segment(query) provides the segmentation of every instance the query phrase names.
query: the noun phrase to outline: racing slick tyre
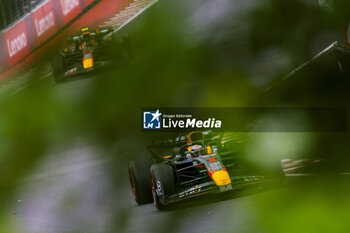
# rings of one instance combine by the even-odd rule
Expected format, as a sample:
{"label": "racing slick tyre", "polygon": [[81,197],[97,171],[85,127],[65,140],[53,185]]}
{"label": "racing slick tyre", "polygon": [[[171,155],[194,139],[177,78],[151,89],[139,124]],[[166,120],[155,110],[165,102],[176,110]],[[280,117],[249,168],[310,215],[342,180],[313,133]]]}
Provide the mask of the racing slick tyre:
{"label": "racing slick tyre", "polygon": [[58,83],[58,82],[62,81],[60,79],[64,72],[65,66],[64,61],[64,57],[62,55],[58,54],[54,57],[54,58],[52,62],[51,61],[52,70],[53,68],[53,73],[54,81]]}
{"label": "racing slick tyre", "polygon": [[152,165],[151,169],[152,191],[153,201],[155,206],[158,210],[162,210],[166,209],[165,200],[168,197],[176,193],[176,189],[175,184],[173,169],[171,165],[165,164],[159,163],[161,164],[156,164]]}
{"label": "racing slick tyre", "polygon": [[113,57],[117,64],[122,67],[127,65],[130,61],[132,58],[132,50],[131,48],[129,36],[127,34],[123,34],[121,35],[114,35],[113,39],[114,43],[113,50]]}
{"label": "racing slick tyre", "polygon": [[152,161],[144,159],[143,160],[139,160],[131,161],[129,165],[129,176],[133,197],[137,204],[141,205],[145,204],[150,203],[152,202],[151,179],[150,181],[149,174],[150,168],[152,164]]}
{"label": "racing slick tyre", "polygon": [[345,47],[337,47],[334,49],[334,53],[336,57],[338,65],[339,71],[344,74],[345,77],[348,77],[350,73],[350,50]]}

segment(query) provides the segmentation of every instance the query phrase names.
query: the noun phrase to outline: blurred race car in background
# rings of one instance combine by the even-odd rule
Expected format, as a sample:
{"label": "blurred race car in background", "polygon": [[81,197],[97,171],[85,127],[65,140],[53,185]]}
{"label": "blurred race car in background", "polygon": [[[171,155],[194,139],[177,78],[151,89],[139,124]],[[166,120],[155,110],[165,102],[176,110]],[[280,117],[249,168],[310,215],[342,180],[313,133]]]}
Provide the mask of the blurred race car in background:
{"label": "blurred race car in background", "polygon": [[102,28],[92,31],[87,28],[83,28],[80,35],[72,36],[67,39],[68,46],[64,50],[57,53],[51,63],[51,68],[52,66],[54,80],[58,82],[66,80],[71,77],[81,74],[84,74],[107,66],[113,63],[113,67],[118,67],[127,64],[131,56],[131,50],[128,35],[124,34],[120,35],[115,34],[112,27]]}
{"label": "blurred race car in background", "polygon": [[256,169],[248,165],[242,158],[241,152],[245,141],[240,137],[228,137],[223,134],[210,133],[206,134],[200,131],[196,131],[184,136],[150,145],[148,148],[152,155],[153,159],[141,158],[130,162],[129,167],[129,175],[133,197],[138,204],[145,204],[153,201],[156,208],[160,210],[164,209],[170,204],[183,200],[205,194],[209,194],[222,193],[235,190],[254,185],[276,184],[280,184],[284,177],[280,161],[278,161],[277,170],[267,172]]}

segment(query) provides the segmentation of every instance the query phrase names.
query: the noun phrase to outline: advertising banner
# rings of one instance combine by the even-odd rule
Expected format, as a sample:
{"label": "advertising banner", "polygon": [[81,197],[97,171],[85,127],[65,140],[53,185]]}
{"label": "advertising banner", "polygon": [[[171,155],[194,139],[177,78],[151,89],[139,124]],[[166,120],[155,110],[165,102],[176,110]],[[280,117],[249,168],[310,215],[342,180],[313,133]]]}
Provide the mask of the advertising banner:
{"label": "advertising banner", "polygon": [[94,2],[96,0],[85,0],[85,5],[87,6]]}
{"label": "advertising banner", "polygon": [[31,52],[30,51],[30,50],[28,38],[28,34],[26,29],[26,25],[24,20],[23,20],[19,22],[14,26],[4,33],[4,39],[6,47],[8,59],[8,65],[11,66],[13,65],[22,59]]}
{"label": "advertising banner", "polygon": [[42,44],[44,42],[52,36],[57,32],[57,28],[56,23],[53,6],[52,1],[50,0],[43,5],[32,13],[35,31],[36,36],[38,44]]}
{"label": "advertising banner", "polygon": [[68,23],[76,17],[81,11],[80,0],[59,0],[60,4],[61,12],[64,23],[66,24]]}
{"label": "advertising banner", "polygon": [[7,63],[7,53],[3,37],[3,34],[0,34],[0,73],[4,70],[5,70]]}

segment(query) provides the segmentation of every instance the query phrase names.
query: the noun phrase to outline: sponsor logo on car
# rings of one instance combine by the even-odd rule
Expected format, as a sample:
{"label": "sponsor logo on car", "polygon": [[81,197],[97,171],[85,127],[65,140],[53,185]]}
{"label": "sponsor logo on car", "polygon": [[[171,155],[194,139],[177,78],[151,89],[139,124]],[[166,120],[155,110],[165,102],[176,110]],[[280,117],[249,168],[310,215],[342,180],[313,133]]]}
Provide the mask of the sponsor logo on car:
{"label": "sponsor logo on car", "polygon": [[72,69],[65,72],[64,76],[70,76],[76,73],[77,72],[77,68],[76,67]]}
{"label": "sponsor logo on car", "polygon": [[201,185],[197,185],[194,187],[192,187],[184,191],[179,193],[179,198],[183,198],[190,195],[194,195],[193,194],[201,192],[202,188],[202,186]]}

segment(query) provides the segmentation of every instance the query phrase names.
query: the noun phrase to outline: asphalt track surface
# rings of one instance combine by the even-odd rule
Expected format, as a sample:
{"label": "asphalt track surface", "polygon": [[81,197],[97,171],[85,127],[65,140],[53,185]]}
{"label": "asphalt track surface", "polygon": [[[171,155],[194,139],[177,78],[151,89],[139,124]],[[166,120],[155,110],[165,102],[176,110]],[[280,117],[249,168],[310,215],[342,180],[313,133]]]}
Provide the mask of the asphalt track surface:
{"label": "asphalt track surface", "polygon": [[[190,233],[235,232],[245,233],[252,232],[256,233],[265,232],[260,223],[261,213],[256,212],[256,199],[264,199],[264,195],[278,195],[285,186],[266,190],[255,186],[249,189],[232,192],[229,196],[206,196],[186,201],[166,211],[159,211],[151,204],[139,206],[133,200],[130,188],[128,173],[128,165],[129,157],[111,151],[101,150],[96,146],[82,138],[77,138],[71,145],[60,148],[53,148],[33,170],[30,174],[20,181],[9,205],[8,217],[18,228],[16,232],[31,233],[63,233],[67,232],[82,233],[108,233],[112,232],[139,233],[173,232]],[[31,85],[43,84],[52,89],[53,94],[73,101],[84,96],[85,91],[89,91],[98,78],[91,74],[87,76],[73,79],[79,79],[57,84],[55,83],[50,75]],[[122,138],[116,143],[115,148],[124,148],[128,138]],[[132,140],[132,145],[139,144]]]}
{"label": "asphalt track surface", "polygon": [[[259,216],[254,212],[255,198],[259,195],[265,195],[260,189],[244,190],[234,193],[229,197],[224,196],[217,198],[211,196],[189,200],[167,211],[159,211],[151,204],[139,206],[133,200],[130,189],[127,167],[129,159],[122,159],[112,153],[106,154],[83,140],[78,138],[70,147],[53,149],[33,171],[18,184],[16,192],[9,205],[8,218],[18,226],[18,232],[29,233],[61,233],[65,232],[98,233],[121,232],[134,233],[173,232],[192,233],[231,232],[264,232],[259,226]],[[74,98],[78,86],[81,91],[94,84],[95,78],[88,78],[56,85],[52,81],[50,77],[40,81],[53,86],[55,92],[62,95],[69,95],[69,98]],[[277,188],[267,192],[278,192]],[[118,143],[123,144],[125,140],[121,139]]]}
{"label": "asphalt track surface", "polygon": [[[99,152],[91,146],[87,146],[78,141],[72,148],[53,153],[29,176],[18,185],[18,189],[10,209],[10,218],[20,227],[20,232],[31,233],[94,232],[183,232],[193,233],[200,232],[263,232],[259,227],[259,217],[253,210],[256,196],[265,194],[254,194],[254,192],[243,192],[234,194],[232,199],[213,200],[212,198],[193,200],[171,210],[163,212],[157,211],[152,204],[137,206],[134,202],[130,191],[126,161],[121,162],[119,168],[115,167],[115,157],[100,157]],[[118,178],[114,180],[111,175],[115,169],[118,169]],[[279,192],[275,190],[268,192]]]}
{"label": "asphalt track surface", "polygon": [[[123,233],[154,233],[158,232],[177,233],[203,233],[222,232],[257,233],[272,232],[263,225],[264,212],[259,209],[259,205],[266,200],[269,206],[275,204],[271,197],[283,196],[289,189],[291,180],[297,177],[288,177],[283,186],[267,189],[255,186],[250,189],[232,192],[230,196],[205,196],[184,202],[167,211],[159,211],[151,204],[140,206],[136,205],[131,194],[127,167],[130,157],[116,153],[120,148],[125,148],[129,138],[124,137],[115,143],[116,150],[102,150],[82,138],[78,138],[69,145],[61,148],[53,148],[34,169],[31,173],[18,183],[16,191],[9,202],[6,219],[15,224],[18,229],[10,232],[37,233],[64,233],[68,232],[81,233],[110,233],[114,232]],[[51,87],[56,94],[71,99],[78,98],[94,84],[98,77],[88,77],[78,80],[55,85],[51,76],[39,81]],[[139,144],[133,140],[132,145]]]}

